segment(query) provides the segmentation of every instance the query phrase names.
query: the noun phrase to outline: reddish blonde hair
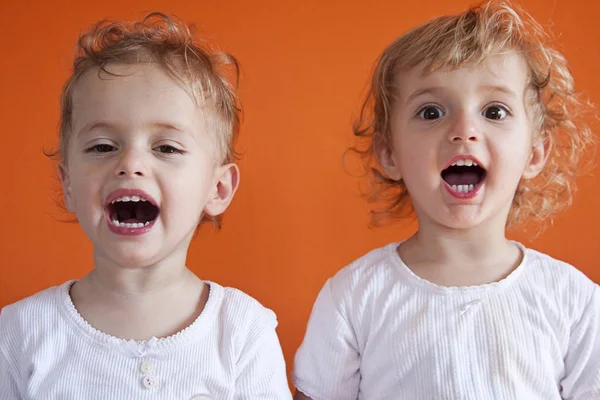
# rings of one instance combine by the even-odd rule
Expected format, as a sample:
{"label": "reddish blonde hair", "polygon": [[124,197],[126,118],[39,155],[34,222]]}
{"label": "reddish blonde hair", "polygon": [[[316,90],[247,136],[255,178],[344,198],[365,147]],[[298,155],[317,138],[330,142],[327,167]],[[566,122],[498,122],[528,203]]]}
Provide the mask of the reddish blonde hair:
{"label": "reddish blonde hair", "polygon": [[[73,72],[63,86],[60,104],[61,108],[59,135],[59,150],[53,155],[58,157],[60,162],[64,162],[68,156],[67,149],[72,127],[73,92],[80,78],[88,71],[97,69],[99,73],[113,74],[106,69],[111,64],[155,64],[190,92],[197,104],[205,111],[210,130],[214,132],[219,155],[219,162],[226,163],[235,160],[234,144],[238,136],[241,110],[236,92],[239,75],[238,61],[232,55],[219,51],[214,51],[194,40],[192,30],[180,20],[161,13],[151,13],[139,22],[101,21],[79,37],[76,56],[73,63]],[[220,217],[204,216],[203,220],[214,222],[220,228]]]}
{"label": "reddish blonde hair", "polygon": [[493,55],[515,50],[523,56],[529,68],[528,97],[528,109],[537,132],[547,143],[549,151],[547,162],[541,174],[534,180],[521,180],[516,191],[507,226],[529,219],[547,223],[553,214],[569,206],[572,202],[576,178],[583,152],[596,142],[588,126],[578,119],[589,104],[580,100],[574,89],[574,81],[563,55],[548,45],[550,37],[530,15],[504,1],[489,1],[472,7],[460,14],[439,17],[405,33],[385,49],[377,61],[369,89],[354,128],[354,133],[360,143],[350,149],[361,156],[370,178],[370,189],[367,196],[370,201],[384,203],[383,207],[372,211],[372,223],[377,226],[390,219],[411,215],[413,211],[407,189],[403,182],[387,178],[374,158],[373,139],[380,134],[383,143],[390,143],[390,116],[394,93],[394,76],[399,71],[420,67],[429,72],[445,68],[457,69],[468,63],[481,64]]}

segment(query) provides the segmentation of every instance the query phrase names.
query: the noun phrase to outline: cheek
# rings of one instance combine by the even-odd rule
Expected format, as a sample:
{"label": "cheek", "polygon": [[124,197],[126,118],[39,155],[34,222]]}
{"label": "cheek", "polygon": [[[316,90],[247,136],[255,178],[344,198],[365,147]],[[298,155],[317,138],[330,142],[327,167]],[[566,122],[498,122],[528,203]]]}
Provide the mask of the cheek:
{"label": "cheek", "polygon": [[188,209],[193,208],[201,209],[206,201],[211,187],[211,176],[205,173],[199,173],[197,167],[188,169],[185,171],[180,171],[167,179],[163,180],[163,189],[162,187],[163,196],[169,197],[178,204],[180,204]]}
{"label": "cheek", "polygon": [[435,157],[435,152],[431,145],[414,143],[416,144],[404,143],[402,147],[396,149],[397,158],[401,171],[403,179],[410,185],[422,185],[427,182],[431,181],[431,177],[437,174],[437,161]]}

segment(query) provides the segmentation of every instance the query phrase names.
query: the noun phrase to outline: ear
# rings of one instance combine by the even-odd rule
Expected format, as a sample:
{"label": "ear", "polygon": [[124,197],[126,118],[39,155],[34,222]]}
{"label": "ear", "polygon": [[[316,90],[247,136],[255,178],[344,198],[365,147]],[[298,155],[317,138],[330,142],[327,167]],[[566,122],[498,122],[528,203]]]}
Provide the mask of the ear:
{"label": "ear", "polygon": [[205,213],[212,216],[216,216],[222,214],[228,207],[232,200],[239,185],[239,170],[236,164],[228,164],[218,168],[216,174],[216,183],[213,192],[208,201],[204,209]]}
{"label": "ear", "polygon": [[59,171],[59,178],[62,186],[63,194],[65,205],[68,211],[74,213],[74,200],[71,191],[70,182],[70,178],[66,166],[61,162],[58,167]]}
{"label": "ear", "polygon": [[539,175],[543,169],[546,163],[549,153],[549,143],[543,135],[539,135],[535,140],[530,155],[529,159],[525,167],[523,174],[523,179],[532,179]]}
{"label": "ear", "polygon": [[391,179],[398,181],[402,178],[400,169],[394,157],[391,144],[387,138],[382,134],[376,132],[373,136],[373,152],[378,162],[387,176]]}

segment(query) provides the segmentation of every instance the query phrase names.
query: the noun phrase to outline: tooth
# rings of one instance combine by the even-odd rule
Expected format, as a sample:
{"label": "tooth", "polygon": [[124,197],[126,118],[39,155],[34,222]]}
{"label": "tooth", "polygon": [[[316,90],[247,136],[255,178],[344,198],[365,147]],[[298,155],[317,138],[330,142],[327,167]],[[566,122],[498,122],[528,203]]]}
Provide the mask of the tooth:
{"label": "tooth", "polygon": [[131,198],[128,196],[123,196],[123,200],[121,201],[127,202],[131,201]]}
{"label": "tooth", "polygon": [[144,225],[144,226],[148,226],[150,223],[150,221],[147,221]]}
{"label": "tooth", "polygon": [[472,185],[469,185],[469,192],[474,190],[474,185],[470,184]]}
{"label": "tooth", "polygon": [[117,220],[113,220],[112,223],[116,226],[118,227],[119,225],[119,221]]}
{"label": "tooth", "polygon": [[464,161],[464,165],[469,167],[473,165],[473,161],[469,159],[468,159]]}
{"label": "tooth", "polygon": [[126,228],[132,228],[133,226],[134,225],[130,223],[126,223],[124,224]]}
{"label": "tooth", "polygon": [[141,201],[145,202],[148,201],[144,198],[140,198]]}
{"label": "tooth", "polygon": [[457,185],[453,185],[451,186],[454,191],[458,191],[458,189]]}
{"label": "tooth", "polygon": [[465,164],[465,160],[458,160],[455,165],[458,166],[464,166]]}
{"label": "tooth", "polygon": [[136,226],[136,228],[141,228],[145,225],[142,223],[137,223]]}
{"label": "tooth", "polygon": [[135,195],[131,197],[131,201],[135,202],[139,202],[140,201],[140,197],[139,196],[135,196]]}
{"label": "tooth", "polygon": [[475,162],[473,162],[473,166],[477,166],[479,165]]}

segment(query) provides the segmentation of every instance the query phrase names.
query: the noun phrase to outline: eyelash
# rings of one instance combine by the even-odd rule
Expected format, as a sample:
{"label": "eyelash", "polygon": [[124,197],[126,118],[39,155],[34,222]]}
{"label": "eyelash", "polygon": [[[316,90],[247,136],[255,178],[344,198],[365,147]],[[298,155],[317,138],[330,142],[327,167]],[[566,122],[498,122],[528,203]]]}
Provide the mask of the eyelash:
{"label": "eyelash", "polygon": [[[115,151],[115,147],[109,144],[101,143],[102,144],[97,144],[85,149],[85,153],[90,153],[103,154]],[[168,155],[173,154],[184,154],[185,152],[173,146],[169,145],[162,145],[154,148],[153,150],[157,150],[160,153]],[[102,149],[108,151],[100,151],[101,147]]]}
{"label": "eyelash", "polygon": [[[416,116],[424,120],[430,121],[434,121],[446,115],[446,112],[442,108],[437,105],[433,104],[426,104],[417,111]],[[499,108],[505,112],[505,116],[498,120],[502,120],[509,116],[512,116],[512,113],[509,108],[502,104],[498,103],[493,103],[486,106],[483,110],[481,114],[485,116],[486,111],[493,107]],[[432,119],[428,119],[421,115],[423,112],[431,108],[438,110],[442,114],[440,117]],[[493,120],[495,119],[487,118]]]}
{"label": "eyelash", "polygon": [[[104,143],[99,143],[101,144],[97,144],[90,147],[85,150],[86,153],[95,153],[102,154],[114,151],[114,146]],[[108,147],[111,149],[107,151],[99,151],[100,146],[101,147]]]}
{"label": "eyelash", "polygon": [[173,151],[160,151],[161,153],[166,154],[184,154],[184,151],[177,148],[173,146],[169,145],[162,145],[155,148],[156,149],[160,149],[164,150],[168,149]]}

